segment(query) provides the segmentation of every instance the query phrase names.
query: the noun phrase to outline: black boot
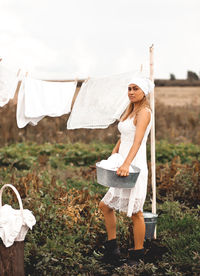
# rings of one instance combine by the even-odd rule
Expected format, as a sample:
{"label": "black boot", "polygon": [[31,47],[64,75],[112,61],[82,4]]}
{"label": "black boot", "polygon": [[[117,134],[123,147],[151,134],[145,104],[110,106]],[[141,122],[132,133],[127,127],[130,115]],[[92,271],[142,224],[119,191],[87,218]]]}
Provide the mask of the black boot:
{"label": "black boot", "polygon": [[117,266],[121,264],[120,257],[120,251],[118,246],[117,243],[116,239],[111,239],[113,240],[108,240],[105,244],[105,250],[104,255],[102,259],[102,261],[108,264],[111,264]]}
{"label": "black boot", "polygon": [[136,265],[138,264],[140,260],[144,261],[144,248],[137,250],[131,249],[127,250],[129,251],[129,257],[127,263],[127,265],[131,266]]}

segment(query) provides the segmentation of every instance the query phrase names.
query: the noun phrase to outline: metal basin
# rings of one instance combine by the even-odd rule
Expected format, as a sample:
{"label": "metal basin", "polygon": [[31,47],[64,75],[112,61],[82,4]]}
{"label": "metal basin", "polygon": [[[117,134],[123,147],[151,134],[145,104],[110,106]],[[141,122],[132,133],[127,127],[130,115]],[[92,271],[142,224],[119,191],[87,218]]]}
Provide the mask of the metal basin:
{"label": "metal basin", "polygon": [[124,188],[133,188],[135,185],[140,172],[140,168],[136,167],[137,166],[132,166],[134,172],[128,174],[130,175],[124,177],[116,175],[116,171],[112,170],[106,169],[99,167],[99,163],[101,162],[99,162],[97,163],[96,164],[97,178],[97,182],[102,185],[107,187]]}

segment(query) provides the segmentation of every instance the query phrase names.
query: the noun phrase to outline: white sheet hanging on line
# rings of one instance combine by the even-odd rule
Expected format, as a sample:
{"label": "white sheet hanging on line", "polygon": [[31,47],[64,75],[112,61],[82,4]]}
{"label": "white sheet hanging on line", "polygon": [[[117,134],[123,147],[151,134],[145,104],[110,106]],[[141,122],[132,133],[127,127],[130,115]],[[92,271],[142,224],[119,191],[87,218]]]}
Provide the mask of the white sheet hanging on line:
{"label": "white sheet hanging on line", "polygon": [[119,119],[121,115],[124,111],[129,103],[128,92],[128,85],[130,80],[135,76],[140,76],[141,74],[139,71],[135,71],[103,78],[92,78],[88,80],[83,83],[80,90],[75,102],[71,113],[67,123],[67,129],[88,128],[107,128],[111,124],[117,119]]}
{"label": "white sheet hanging on line", "polygon": [[17,86],[18,82],[18,78],[16,73],[14,72],[13,72],[4,66],[2,62],[0,62],[0,107],[2,107],[8,103],[10,99],[12,99],[14,96]]}
{"label": "white sheet hanging on line", "polygon": [[35,126],[45,116],[58,117],[68,113],[71,111],[71,105],[72,101],[76,88],[76,82],[52,82],[37,80],[28,77],[23,80],[18,96],[17,111],[17,124],[19,128],[23,128],[29,123]]}

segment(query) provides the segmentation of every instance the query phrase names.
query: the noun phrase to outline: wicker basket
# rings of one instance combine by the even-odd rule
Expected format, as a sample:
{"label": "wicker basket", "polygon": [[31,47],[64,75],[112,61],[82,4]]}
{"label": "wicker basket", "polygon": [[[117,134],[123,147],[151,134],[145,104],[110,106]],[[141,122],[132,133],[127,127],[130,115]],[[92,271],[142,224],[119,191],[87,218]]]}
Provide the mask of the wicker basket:
{"label": "wicker basket", "polygon": [[[19,233],[14,240],[15,241],[22,241],[24,240],[29,228],[24,221],[24,211],[21,198],[20,195],[15,187],[11,184],[4,184],[0,190],[0,209],[1,211],[4,210],[4,206],[6,206],[7,205],[2,206],[2,196],[4,189],[8,187],[12,189],[16,195],[17,197],[20,208],[21,209],[17,210],[13,209],[13,210],[15,213],[15,215],[21,217],[23,223],[22,224],[21,229]],[[10,246],[14,243],[10,241],[9,247]]]}

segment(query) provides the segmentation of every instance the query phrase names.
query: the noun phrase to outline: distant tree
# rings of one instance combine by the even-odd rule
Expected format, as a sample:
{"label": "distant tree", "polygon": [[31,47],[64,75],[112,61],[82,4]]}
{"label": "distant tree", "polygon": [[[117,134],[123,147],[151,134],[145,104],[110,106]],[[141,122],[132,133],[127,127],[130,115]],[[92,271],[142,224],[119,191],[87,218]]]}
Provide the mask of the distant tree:
{"label": "distant tree", "polygon": [[172,73],[170,73],[170,80],[176,80],[176,78],[174,74]]}
{"label": "distant tree", "polygon": [[194,72],[190,71],[187,71],[187,79],[191,81],[192,80],[199,80],[199,79],[198,75]]}

